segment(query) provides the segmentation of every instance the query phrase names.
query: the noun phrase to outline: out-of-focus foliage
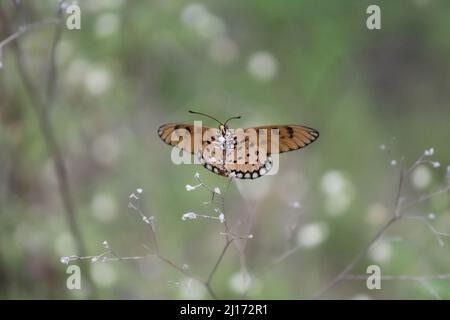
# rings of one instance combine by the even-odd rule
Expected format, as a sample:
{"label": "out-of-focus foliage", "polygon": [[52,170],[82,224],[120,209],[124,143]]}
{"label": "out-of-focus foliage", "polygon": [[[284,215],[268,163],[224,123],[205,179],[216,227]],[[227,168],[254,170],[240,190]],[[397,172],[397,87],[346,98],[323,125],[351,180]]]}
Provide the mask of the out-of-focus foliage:
{"label": "out-of-focus foliage", "polygon": [[[193,183],[196,171],[209,185],[223,187],[227,182],[196,165],[175,166],[170,159],[170,149],[159,140],[156,131],[161,124],[174,121],[190,122],[194,120],[188,109],[206,112],[222,120],[236,114],[244,117],[232,125],[242,127],[274,123],[303,124],[319,129],[321,138],[304,150],[282,155],[279,174],[233,184],[227,197],[227,216],[236,230],[241,230],[252,214],[256,222],[245,252],[248,270],[253,280],[247,298],[295,299],[311,298],[361,250],[388,218],[393,208],[399,170],[391,161],[410,163],[431,146],[436,150],[432,160],[441,162],[441,167],[422,166],[405,182],[409,201],[435,189],[442,182],[449,161],[450,77],[449,1],[420,0],[396,1],[286,1],[264,0],[232,1],[156,1],[81,0],[82,30],[64,30],[57,52],[58,82],[56,100],[51,110],[51,119],[66,160],[79,224],[90,255],[102,253],[105,239],[119,256],[147,255],[142,245],[149,242],[148,230],[137,213],[127,207],[129,194],[143,187],[142,206],[153,217],[162,252],[181,265],[185,263],[194,274],[206,277],[220,253],[224,241],[220,224],[202,219],[182,221],[181,214],[191,211],[212,215],[214,207],[202,205],[209,195],[199,190],[187,192],[184,185]],[[51,160],[17,68],[13,51],[9,45],[3,52],[0,73],[0,298],[84,298],[91,295],[87,287],[71,291],[66,288],[66,265],[60,263],[60,257],[78,254],[66,221]],[[100,298],[209,298],[205,290],[154,257],[142,260],[88,264],[82,271],[91,273]],[[364,273],[369,264],[381,265],[383,274],[424,275],[450,273],[449,240],[445,239],[442,247],[424,223],[405,219],[389,230],[384,239],[373,248],[352,273]],[[364,281],[344,281],[325,296],[336,298],[434,298],[417,282],[399,281],[383,282],[382,290],[367,290]],[[48,56],[53,34],[51,26],[31,32],[19,38],[34,80],[45,89]],[[229,249],[212,283],[220,297],[239,298],[242,288],[240,260],[235,247]],[[450,232],[449,193],[417,206],[410,214],[424,216],[434,212],[433,227],[444,232]],[[55,16],[57,1],[21,1],[27,13],[22,20],[15,19],[11,4],[0,3],[13,21],[37,21]],[[381,6],[382,30],[366,29],[366,6],[376,3]],[[450,285],[443,280],[429,283],[443,298],[450,298]],[[299,243],[304,247],[276,265],[273,260]],[[383,144],[393,152],[388,156],[378,147]],[[1,28],[1,39],[8,37]]]}

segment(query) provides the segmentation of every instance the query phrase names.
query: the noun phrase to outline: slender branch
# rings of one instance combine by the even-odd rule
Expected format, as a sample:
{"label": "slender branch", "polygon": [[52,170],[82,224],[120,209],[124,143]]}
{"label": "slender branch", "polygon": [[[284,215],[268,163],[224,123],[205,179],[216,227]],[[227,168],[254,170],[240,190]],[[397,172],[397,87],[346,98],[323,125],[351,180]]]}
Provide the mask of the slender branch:
{"label": "slender branch", "polygon": [[403,213],[412,208],[438,195],[446,193],[450,191],[450,185],[447,185],[447,186],[443,188],[439,188],[439,189],[431,193],[423,195],[421,195],[418,199],[406,204],[401,208],[400,209],[401,213]]}
{"label": "slender branch", "polygon": [[200,278],[199,278],[195,276],[186,269],[183,268],[178,265],[169,259],[159,253],[157,253],[156,256],[162,261],[166,263],[175,269],[182,273],[188,277],[196,280],[202,283],[202,284],[206,284],[206,282]]}
{"label": "slender branch", "polygon": [[[151,216],[150,217],[143,212],[138,203],[134,203],[130,201],[128,207],[138,212],[141,217],[143,221],[150,225],[151,243],[153,244],[155,253],[153,255],[170,266],[186,276],[195,280],[203,284],[213,299],[217,299],[217,297],[208,283],[204,280],[200,278],[195,276],[185,268],[181,267],[177,264],[162,254],[159,247],[155,229],[153,221],[155,217]],[[130,199],[140,200],[139,196],[134,193],[130,195]]]}
{"label": "slender branch", "polygon": [[7,45],[12,42],[16,40],[25,34],[40,28],[51,25],[58,25],[62,23],[62,19],[50,19],[46,20],[40,21],[22,26],[15,32],[0,42],[0,51]]}
{"label": "slender branch", "polygon": [[223,258],[228,248],[233,241],[233,239],[230,239],[229,241],[228,239],[219,257],[209,275],[206,282],[208,284],[210,284],[215,274],[217,269]]}
{"label": "slender branch", "polygon": [[367,253],[372,247],[385,233],[389,229],[393,223],[399,219],[400,217],[399,211],[400,201],[404,179],[404,171],[405,170],[401,169],[399,180],[394,203],[395,203],[392,216],[384,226],[378,232],[372,239],[351,261],[345,268],[322,289],[318,294],[314,296],[314,299],[318,299],[334,287],[343,280],[344,280],[347,274],[352,271],[355,266],[365,257]]}
{"label": "slender branch", "polygon": [[[446,192],[450,190],[450,186],[440,189],[425,196],[421,196],[418,200],[402,207],[401,198],[403,186],[405,178],[411,174],[416,167],[427,162],[423,160],[427,155],[426,151],[407,169],[405,170],[401,168],[394,205],[392,217],[388,221],[374,237],[351,261],[345,268],[322,289],[314,298],[318,299],[333,288],[343,280],[347,279],[348,275],[365,256],[367,253],[373,246],[386,232],[390,228],[394,222],[403,218],[415,219],[419,219],[424,222],[437,238],[439,244],[444,245],[441,236],[450,236],[450,234],[438,231],[423,217],[413,217],[405,215],[407,210],[422,202],[442,193]],[[422,279],[422,281],[426,281],[426,279]]]}
{"label": "slender branch", "polygon": [[404,216],[405,219],[416,220],[423,222],[428,229],[434,234],[439,244],[439,245],[443,246],[444,244],[442,237],[450,237],[450,233],[446,233],[441,231],[439,231],[430,223],[426,217],[422,216]]}
{"label": "slender branch", "polygon": [[320,291],[313,299],[318,299],[334,287],[343,280],[344,280],[346,276],[360,261],[367,253],[372,247],[385,233],[389,228],[398,218],[392,217],[384,226],[375,236],[352,260],[339,274]]}
{"label": "slender branch", "polygon": [[[83,260],[88,260],[94,263],[95,262],[105,262],[118,261],[135,260],[139,260],[144,259],[148,257],[154,256],[154,254],[151,254],[143,256],[128,256],[124,257],[118,256],[110,251],[108,251],[96,256],[80,256],[74,255],[66,257],[62,257],[61,260],[64,264],[67,264],[72,261]],[[111,257],[106,255],[111,254],[114,255]]]}
{"label": "slender branch", "polygon": [[186,269],[181,267],[175,263],[173,261],[162,255],[158,252],[156,255],[159,259],[178,271],[188,277],[197,281],[203,285],[206,289],[212,298],[216,300],[216,299],[219,299],[211,287],[209,282],[202,279],[196,276],[191,273]]}
{"label": "slender branch", "polygon": [[[1,42],[0,49],[7,44],[11,44],[14,51],[20,76],[30,99],[32,108],[38,118],[40,130],[47,147],[48,151],[52,158],[55,171],[58,183],[58,189],[64,208],[71,233],[73,237],[79,253],[83,256],[86,251],[82,235],[77,224],[75,206],[70,189],[69,184],[67,170],[64,160],[62,150],[57,139],[50,119],[49,110],[53,102],[57,76],[55,60],[57,48],[62,32],[62,8],[58,5],[56,19],[49,19],[34,23],[25,25]],[[42,27],[53,24],[57,26],[51,46],[46,93],[43,98],[40,91],[33,81],[25,60],[23,52],[19,42],[17,40],[24,34]],[[7,33],[11,33],[11,24],[1,5],[0,6],[0,16],[4,29]],[[91,283],[93,291],[95,291],[94,285],[88,275],[88,279]],[[20,4],[15,3],[16,9],[20,10]]]}
{"label": "slender branch", "polygon": [[424,280],[423,281],[419,281],[419,283],[427,289],[430,293],[430,294],[434,296],[436,300],[442,300],[442,298],[436,290],[430,285],[428,281]]}
{"label": "slender branch", "polygon": [[395,201],[394,210],[394,215],[392,215],[396,218],[399,218],[401,213],[400,214],[399,208],[400,210],[401,195],[404,178],[404,171],[402,167],[400,170],[399,182],[398,183],[397,193]]}
{"label": "slender branch", "polygon": [[[140,208],[139,204],[135,204],[130,201],[128,204],[128,207],[133,209],[134,210],[139,213],[143,221],[150,225],[150,229],[151,243],[153,243],[156,252],[159,254],[159,247],[156,235],[156,233],[153,220],[155,220],[153,216],[149,217],[143,213],[142,209]],[[129,197],[133,197],[138,200],[139,200],[139,196],[138,198],[134,193]]]}
{"label": "slender branch", "polygon": [[[143,221],[150,225],[151,237],[151,243],[153,243],[155,253],[153,255],[173,268],[177,270],[181,273],[188,277],[198,281],[206,287],[211,296],[215,299],[215,295],[211,288],[207,288],[206,282],[202,279],[195,276],[186,269],[180,266],[162,254],[159,247],[155,230],[153,222],[154,218],[153,216],[149,217],[142,211],[138,203],[134,203],[130,201],[128,207],[138,212],[141,217]],[[137,202],[140,198],[134,193],[130,195],[130,199],[135,199]]]}
{"label": "slender branch", "polygon": [[272,264],[275,265],[280,263],[299,250],[304,247],[300,244],[297,245],[281,254],[272,261]]}
{"label": "slender branch", "polygon": [[46,90],[47,104],[48,106],[52,105],[55,98],[55,94],[57,81],[57,76],[56,59],[57,47],[60,41],[62,34],[63,29],[61,24],[63,12],[61,0],[57,9],[56,17],[58,17],[59,25],[55,31],[50,53],[49,64],[48,68],[47,91]]}
{"label": "slender branch", "polygon": [[[207,289],[212,293],[211,283],[216,272],[225,255],[231,244],[236,239],[241,237],[234,235],[230,230],[228,223],[228,216],[223,220],[224,230],[224,234],[226,238],[225,244],[208,277],[205,283]],[[223,194],[217,194],[215,190],[214,190],[208,186],[202,181],[198,175],[196,175],[196,179],[199,181],[200,185],[208,191],[212,193],[212,201],[214,200],[214,196],[218,196],[220,200],[221,209],[220,213],[225,215],[225,195],[228,193],[233,177],[228,180]],[[215,295],[211,295],[216,299]]]}
{"label": "slender branch", "polygon": [[[304,247],[302,243],[297,243],[297,244],[293,246],[289,249],[282,253],[278,256],[272,260],[272,266],[280,263],[289,257],[296,252]],[[293,224],[291,230],[290,228],[289,243],[293,243],[293,240],[298,231],[300,227],[300,219],[302,216],[302,212],[298,211],[296,215],[296,220]],[[295,209],[293,210],[300,208],[300,206],[296,207],[295,205],[290,206]]]}
{"label": "slender branch", "polygon": [[[194,218],[200,217],[205,218],[219,220],[224,226],[225,231],[221,234],[226,236],[226,242],[218,258],[214,264],[206,280],[192,274],[187,268],[181,267],[179,265],[163,255],[158,244],[157,237],[154,225],[154,216],[149,216],[141,209],[140,202],[140,197],[143,191],[140,187],[135,193],[132,193],[129,197],[128,207],[132,209],[139,214],[143,221],[150,226],[151,236],[151,242],[154,247],[151,254],[145,256],[125,257],[121,257],[116,254],[110,249],[109,245],[106,241],[102,244],[109,250],[98,256],[90,256],[82,257],[78,256],[62,257],[60,262],[68,264],[70,261],[91,259],[92,262],[97,262],[100,257],[102,262],[124,260],[136,260],[145,258],[149,256],[155,256],[159,259],[186,276],[197,281],[203,285],[213,299],[218,299],[217,295],[214,291],[211,284],[216,273],[224,257],[230,246],[235,240],[242,239],[250,239],[253,235],[243,236],[237,235],[231,232],[227,224],[227,220],[224,216],[225,206],[225,198],[224,196],[229,189],[230,180],[223,194],[216,188],[212,188],[205,184],[200,178],[197,173],[196,178],[199,182],[198,186],[187,186],[188,191],[193,190],[199,187],[202,187],[212,194],[210,203],[216,203],[214,197],[218,198],[221,206],[221,210],[215,209],[219,213],[219,217],[204,215],[194,214]],[[151,250],[148,246],[144,245],[146,249]],[[111,255],[114,257],[107,257]]]}

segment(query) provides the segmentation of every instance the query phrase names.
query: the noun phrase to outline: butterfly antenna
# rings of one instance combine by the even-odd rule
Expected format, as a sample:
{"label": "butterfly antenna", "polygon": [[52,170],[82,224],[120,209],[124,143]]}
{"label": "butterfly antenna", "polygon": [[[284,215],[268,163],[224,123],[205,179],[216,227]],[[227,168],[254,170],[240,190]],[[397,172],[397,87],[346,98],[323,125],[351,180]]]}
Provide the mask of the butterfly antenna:
{"label": "butterfly antenna", "polygon": [[196,114],[204,116],[209,118],[218,122],[219,124],[224,125],[224,124],[215,118],[207,114],[203,113],[190,110],[189,109],[189,113],[194,114]]}
{"label": "butterfly antenna", "polygon": [[241,116],[235,116],[233,117],[232,117],[226,120],[226,123],[225,121],[224,126],[226,126],[229,121],[235,119],[241,119]]}

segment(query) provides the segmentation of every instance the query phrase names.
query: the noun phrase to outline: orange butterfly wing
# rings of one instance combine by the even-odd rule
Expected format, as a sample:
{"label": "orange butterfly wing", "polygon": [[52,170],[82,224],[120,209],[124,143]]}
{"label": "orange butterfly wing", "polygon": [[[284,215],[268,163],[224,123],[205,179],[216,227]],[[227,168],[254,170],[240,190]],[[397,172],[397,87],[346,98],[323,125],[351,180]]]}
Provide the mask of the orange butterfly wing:
{"label": "orange butterfly wing", "polygon": [[[200,127],[202,128],[195,128],[193,124],[177,123],[169,123],[163,125],[159,127],[158,132],[159,137],[167,144],[172,146],[177,147],[193,154],[200,152],[204,147],[213,137],[203,141],[204,134],[207,130],[213,134],[211,135],[218,135],[220,131],[218,129],[205,126]],[[194,134],[196,135],[200,135],[199,141],[202,142],[197,146],[195,146]],[[195,129],[198,132],[194,132]]]}
{"label": "orange butterfly wing", "polygon": [[[300,149],[305,147],[315,141],[320,135],[318,131],[309,127],[297,125],[266,125],[264,126],[254,127],[249,129],[259,130],[263,129],[267,130],[267,139],[265,138],[258,139],[258,146],[267,145],[267,153],[269,154],[282,153]],[[278,143],[277,142],[271,131],[273,129],[279,130]]]}

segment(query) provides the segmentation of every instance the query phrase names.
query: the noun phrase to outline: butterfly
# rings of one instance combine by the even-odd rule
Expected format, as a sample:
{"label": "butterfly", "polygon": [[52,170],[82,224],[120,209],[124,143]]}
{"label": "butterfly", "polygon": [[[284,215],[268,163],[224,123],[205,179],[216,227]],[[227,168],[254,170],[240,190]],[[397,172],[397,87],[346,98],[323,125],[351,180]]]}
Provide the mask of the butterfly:
{"label": "butterfly", "polygon": [[204,116],[219,122],[218,128],[186,123],[170,123],[159,126],[158,135],[165,143],[197,156],[197,160],[208,170],[225,177],[235,177],[241,179],[255,179],[265,175],[273,168],[273,160],[271,155],[297,150],[305,147],[319,138],[319,131],[306,126],[296,125],[269,125],[232,130],[228,125],[229,120],[242,118],[239,116],[230,118],[223,123],[209,115],[200,112],[190,111],[190,113]]}

